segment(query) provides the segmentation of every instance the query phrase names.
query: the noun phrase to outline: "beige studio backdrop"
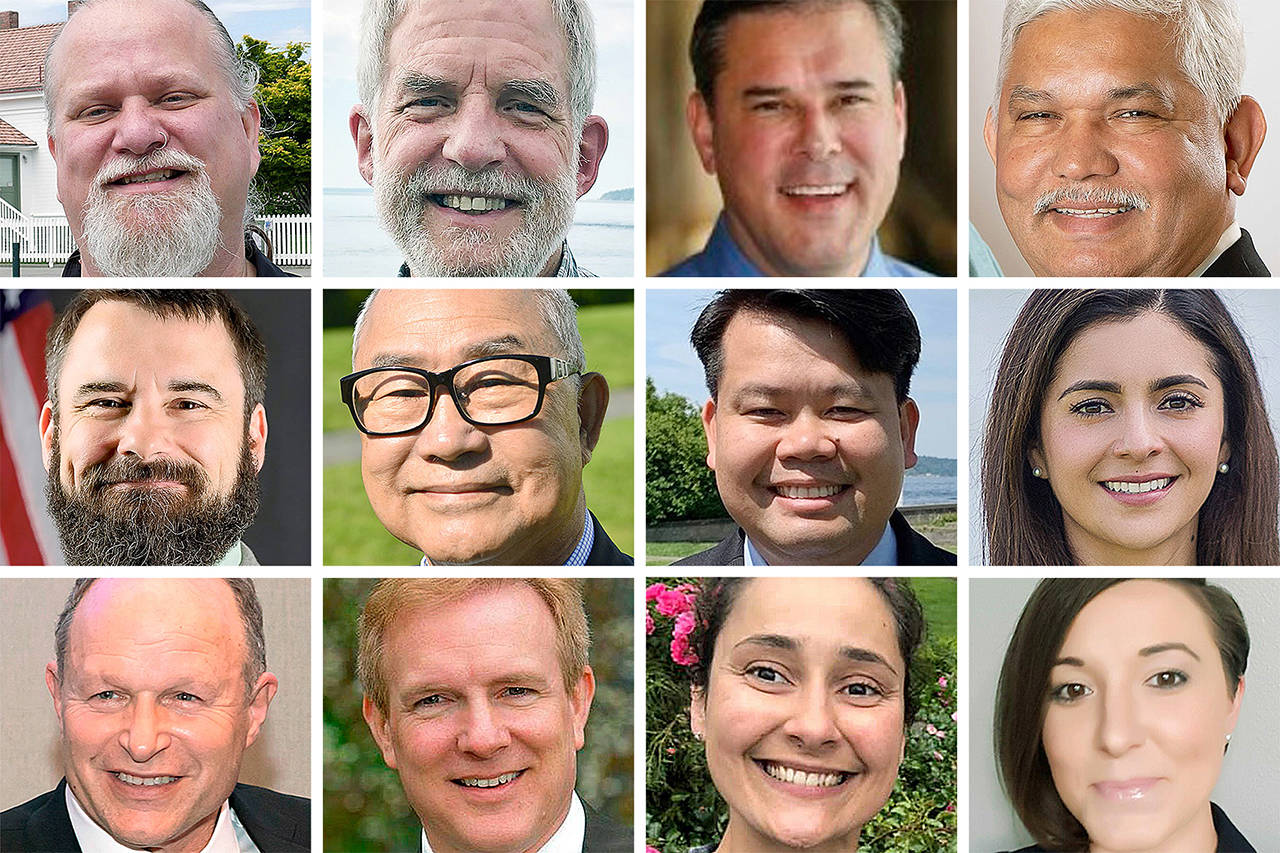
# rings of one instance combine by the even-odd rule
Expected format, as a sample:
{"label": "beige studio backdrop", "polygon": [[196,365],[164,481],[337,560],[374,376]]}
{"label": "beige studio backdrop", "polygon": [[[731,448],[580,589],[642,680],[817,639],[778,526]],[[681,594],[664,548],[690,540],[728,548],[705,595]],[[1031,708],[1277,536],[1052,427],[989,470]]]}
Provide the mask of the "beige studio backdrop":
{"label": "beige studio backdrop", "polygon": [[[0,579],[0,682],[5,686],[0,699],[0,767],[0,811],[18,805],[55,787],[62,775],[59,756],[59,729],[44,677],[45,665],[54,658],[54,625],[74,581],[68,578]],[[253,579],[263,608],[268,670],[279,678],[279,689],[257,742],[245,752],[239,781],[299,796],[310,796],[310,579]]]}

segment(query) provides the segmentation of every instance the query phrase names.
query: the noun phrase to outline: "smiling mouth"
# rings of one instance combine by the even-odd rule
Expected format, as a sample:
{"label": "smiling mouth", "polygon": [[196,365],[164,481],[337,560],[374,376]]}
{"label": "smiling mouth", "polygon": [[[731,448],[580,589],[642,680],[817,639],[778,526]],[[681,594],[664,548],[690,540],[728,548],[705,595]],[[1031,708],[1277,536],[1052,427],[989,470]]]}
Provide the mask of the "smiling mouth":
{"label": "smiling mouth", "polygon": [[155,183],[174,179],[188,173],[184,171],[172,169],[163,169],[151,172],[126,176],[110,183],[109,185],[120,186],[143,183]]}
{"label": "smiling mouth", "polygon": [[121,771],[113,774],[121,781],[127,784],[135,786],[148,786],[146,787],[165,785],[178,781],[181,777],[175,776],[137,777]]}
{"label": "smiling mouth", "polygon": [[835,197],[845,194],[848,190],[851,184],[843,183],[841,184],[815,185],[801,185],[782,187],[781,192],[785,195],[795,197]]}
{"label": "smiling mouth", "polygon": [[836,495],[847,489],[849,485],[835,484],[808,486],[782,484],[770,486],[772,490],[782,497],[794,499],[811,499],[829,497]]}
{"label": "smiling mouth", "polygon": [[437,206],[468,213],[479,214],[518,206],[519,202],[513,199],[482,196],[474,196],[458,194],[432,194],[428,196]]}
{"label": "smiling mouth", "polygon": [[523,774],[524,770],[520,770],[490,778],[460,778],[452,780],[455,784],[469,788],[482,788],[487,789],[501,787],[510,783]]}
{"label": "smiling mouth", "polygon": [[1136,209],[1130,205],[1121,207],[1101,208],[1084,209],[1055,207],[1051,208],[1051,212],[1075,218],[1100,219],[1123,214]]}
{"label": "smiling mouth", "polygon": [[1120,494],[1143,494],[1167,489],[1178,477],[1164,477],[1142,482],[1116,481],[1103,481],[1099,484],[1108,491]]}
{"label": "smiling mouth", "polygon": [[846,772],[823,773],[809,772],[773,762],[763,761],[756,759],[757,764],[763,769],[765,773],[773,778],[786,783],[815,788],[826,788],[835,787],[842,784],[854,774]]}

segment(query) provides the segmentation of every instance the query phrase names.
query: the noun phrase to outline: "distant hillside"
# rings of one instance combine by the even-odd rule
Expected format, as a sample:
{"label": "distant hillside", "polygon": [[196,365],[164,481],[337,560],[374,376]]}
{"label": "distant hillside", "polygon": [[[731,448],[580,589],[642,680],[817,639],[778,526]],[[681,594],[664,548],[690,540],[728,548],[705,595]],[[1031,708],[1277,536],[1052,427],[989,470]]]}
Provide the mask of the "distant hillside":
{"label": "distant hillside", "polygon": [[957,459],[951,459],[920,455],[916,466],[906,472],[908,476],[912,475],[957,476]]}
{"label": "distant hillside", "polygon": [[623,189],[613,190],[605,193],[601,196],[601,200],[612,201],[634,201],[634,188],[625,188]]}

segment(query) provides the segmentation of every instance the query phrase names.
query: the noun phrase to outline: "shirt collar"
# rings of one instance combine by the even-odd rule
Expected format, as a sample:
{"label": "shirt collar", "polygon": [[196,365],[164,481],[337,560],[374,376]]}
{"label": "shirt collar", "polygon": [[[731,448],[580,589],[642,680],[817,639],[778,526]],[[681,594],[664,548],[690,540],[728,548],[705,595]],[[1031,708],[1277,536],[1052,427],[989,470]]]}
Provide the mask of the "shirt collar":
{"label": "shirt collar", "polygon": [[240,566],[242,558],[242,542],[237,541],[222,559],[212,565],[221,567],[232,566]]}
{"label": "shirt collar", "polygon": [[1205,260],[1191,273],[1189,277],[1199,277],[1229,248],[1242,237],[1242,231],[1237,222],[1233,220]]}
{"label": "shirt collar", "polygon": [[[561,260],[553,277],[596,277],[595,274],[578,265],[566,241],[562,245],[562,251]],[[411,277],[411,271],[406,263],[402,263],[397,277]]]}
{"label": "shirt collar", "polygon": [[[538,853],[582,853],[585,835],[585,809],[574,791],[571,795],[571,802],[568,814],[560,826],[546,843],[539,849]],[[423,853],[433,853],[424,828],[421,835],[421,840]]]}
{"label": "shirt collar", "polygon": [[[78,802],[68,784],[65,788],[65,797],[68,815],[79,846],[83,853],[136,853],[136,851],[121,844],[87,815]],[[227,802],[223,802],[212,836],[200,853],[259,853],[259,849],[250,839]]]}
{"label": "shirt collar", "polygon": [[[562,565],[569,566],[585,566],[594,544],[594,527],[588,510],[584,508],[584,530],[573,550],[567,559]],[[424,554],[420,561],[419,566],[427,567],[433,565]]]}
{"label": "shirt collar", "polygon": [[[743,277],[765,277],[766,273],[757,268],[747,257],[736,243],[727,227],[727,214],[722,211],[703,252],[718,276]],[[860,275],[867,277],[891,277],[895,275],[879,245],[878,236],[873,235],[867,262]]]}
{"label": "shirt collar", "polygon": [[[891,525],[886,524],[885,531],[876,545],[860,565],[869,566],[897,566],[897,555],[896,536]],[[754,567],[769,566],[768,562],[762,557],[750,539],[744,535],[744,567]]]}

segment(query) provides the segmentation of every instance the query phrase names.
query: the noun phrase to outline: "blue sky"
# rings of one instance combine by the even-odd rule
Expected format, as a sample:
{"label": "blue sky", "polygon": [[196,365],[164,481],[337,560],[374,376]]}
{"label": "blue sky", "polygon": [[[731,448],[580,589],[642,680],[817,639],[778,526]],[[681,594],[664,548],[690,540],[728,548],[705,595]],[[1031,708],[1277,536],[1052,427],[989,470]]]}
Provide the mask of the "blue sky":
{"label": "blue sky", "polygon": [[[224,24],[235,42],[245,33],[279,46],[291,41],[310,42],[310,0],[206,0],[207,4]],[[0,0],[0,10],[19,11],[19,25],[26,26],[66,21],[66,0]]]}
{"label": "blue sky", "polygon": [[[954,290],[903,289],[903,293],[919,325],[923,342],[921,359],[913,378],[911,392],[921,411],[921,420],[916,440],[916,452],[926,455],[956,459],[957,402],[956,397],[956,296]],[[711,290],[661,290],[650,287],[647,293],[646,312],[647,337],[646,344],[647,373],[660,391],[680,393],[699,406],[708,399],[702,367],[689,343],[688,335],[699,313],[715,293]]]}

